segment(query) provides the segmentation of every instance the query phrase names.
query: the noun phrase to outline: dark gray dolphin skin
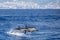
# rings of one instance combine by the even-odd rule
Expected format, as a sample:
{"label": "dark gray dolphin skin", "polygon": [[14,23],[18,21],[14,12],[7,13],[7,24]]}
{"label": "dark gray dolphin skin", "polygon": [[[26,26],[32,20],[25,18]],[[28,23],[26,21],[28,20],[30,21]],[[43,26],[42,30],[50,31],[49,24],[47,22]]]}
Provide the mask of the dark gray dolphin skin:
{"label": "dark gray dolphin skin", "polygon": [[33,27],[25,26],[25,28],[20,28],[20,26],[17,26],[19,27],[14,30],[18,30],[22,31],[20,30],[24,31],[25,35],[27,32],[32,32],[37,31],[37,29]]}

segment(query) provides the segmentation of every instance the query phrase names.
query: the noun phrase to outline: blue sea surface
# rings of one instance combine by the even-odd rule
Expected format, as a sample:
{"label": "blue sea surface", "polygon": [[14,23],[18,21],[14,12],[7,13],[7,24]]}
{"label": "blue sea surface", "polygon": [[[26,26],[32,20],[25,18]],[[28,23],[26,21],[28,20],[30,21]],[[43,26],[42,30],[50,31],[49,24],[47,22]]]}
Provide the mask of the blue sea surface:
{"label": "blue sea surface", "polygon": [[[60,9],[0,9],[0,40],[60,40]],[[24,28],[27,24],[29,27],[33,27],[39,29],[36,31],[25,34],[27,36],[22,36],[24,35],[20,36],[10,35],[6,33],[8,32],[12,29],[17,28],[19,26],[22,28]]]}

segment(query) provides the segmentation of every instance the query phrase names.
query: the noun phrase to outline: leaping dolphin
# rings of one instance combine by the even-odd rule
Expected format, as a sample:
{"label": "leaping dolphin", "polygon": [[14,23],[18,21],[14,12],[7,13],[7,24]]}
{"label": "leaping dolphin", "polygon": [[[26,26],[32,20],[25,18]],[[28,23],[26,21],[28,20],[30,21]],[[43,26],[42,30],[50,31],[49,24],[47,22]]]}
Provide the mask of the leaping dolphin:
{"label": "leaping dolphin", "polygon": [[19,27],[14,30],[17,30],[22,31],[26,34],[28,32],[38,31],[37,30],[37,29],[33,27],[31,27],[25,26],[25,28],[21,28],[18,26]]}

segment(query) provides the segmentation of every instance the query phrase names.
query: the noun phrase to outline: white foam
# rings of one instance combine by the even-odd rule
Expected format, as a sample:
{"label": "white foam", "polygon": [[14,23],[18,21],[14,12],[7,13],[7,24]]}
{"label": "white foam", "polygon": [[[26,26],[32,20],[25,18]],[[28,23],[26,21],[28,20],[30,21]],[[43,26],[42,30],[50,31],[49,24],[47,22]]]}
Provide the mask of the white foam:
{"label": "white foam", "polygon": [[11,30],[6,33],[8,34],[18,36],[25,36],[25,34],[14,30]]}

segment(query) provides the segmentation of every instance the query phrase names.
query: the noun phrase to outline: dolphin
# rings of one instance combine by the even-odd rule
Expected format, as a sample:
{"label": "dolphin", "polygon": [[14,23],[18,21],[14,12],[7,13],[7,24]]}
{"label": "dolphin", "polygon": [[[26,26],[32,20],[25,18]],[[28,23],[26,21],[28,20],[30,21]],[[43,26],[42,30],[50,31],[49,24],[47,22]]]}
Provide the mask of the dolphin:
{"label": "dolphin", "polygon": [[19,27],[14,30],[18,30],[24,32],[26,34],[28,32],[32,32],[37,31],[37,29],[33,27],[25,26],[25,28],[21,28],[18,26]]}

